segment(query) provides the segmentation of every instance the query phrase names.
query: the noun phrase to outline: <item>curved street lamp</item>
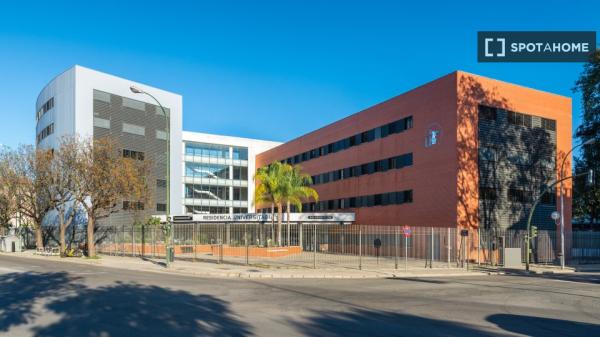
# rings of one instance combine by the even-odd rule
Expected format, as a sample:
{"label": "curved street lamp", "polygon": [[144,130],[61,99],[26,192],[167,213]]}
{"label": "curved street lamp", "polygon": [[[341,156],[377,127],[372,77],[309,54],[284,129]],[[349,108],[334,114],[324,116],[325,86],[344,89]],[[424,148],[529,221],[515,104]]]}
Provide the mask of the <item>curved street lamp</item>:
{"label": "curved street lamp", "polygon": [[560,222],[561,244],[561,258],[560,256],[561,269],[564,269],[565,265],[565,252],[564,245],[565,247],[564,230],[565,226],[564,221],[564,203],[563,174],[563,170],[566,160],[573,151],[577,148],[588,145],[594,144],[597,141],[594,137],[582,143],[577,145],[567,152],[562,161],[560,167],[559,174],[560,188]]}
{"label": "curved street lamp", "polygon": [[[158,105],[161,109],[166,121],[166,136],[167,146],[166,179],[166,217],[168,229],[169,233],[170,233],[170,181],[170,119],[161,103],[151,94],[147,92],[136,86],[132,85],[130,88],[131,92],[137,94],[144,94],[148,96],[154,100]],[[166,264],[168,268],[170,261],[171,258],[168,251],[166,251]]]}

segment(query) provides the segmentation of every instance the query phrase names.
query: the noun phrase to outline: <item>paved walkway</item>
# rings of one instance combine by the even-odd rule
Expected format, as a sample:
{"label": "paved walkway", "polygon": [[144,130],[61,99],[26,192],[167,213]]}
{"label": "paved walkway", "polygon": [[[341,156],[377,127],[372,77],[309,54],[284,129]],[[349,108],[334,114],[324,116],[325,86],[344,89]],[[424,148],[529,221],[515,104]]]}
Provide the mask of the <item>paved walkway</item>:
{"label": "paved walkway", "polygon": [[460,268],[435,268],[431,269],[420,267],[410,267],[406,270],[402,268],[397,270],[392,268],[369,268],[360,270],[355,268],[330,268],[316,269],[299,267],[295,268],[279,268],[273,267],[269,268],[262,266],[226,264],[220,264],[208,262],[199,262],[177,261],[168,268],[165,267],[164,259],[155,259],[135,257],[126,257],[101,255],[99,259],[73,258],[61,258],[57,256],[42,256],[34,254],[33,250],[19,253],[0,253],[2,254],[11,255],[39,260],[47,260],[81,264],[94,265],[123,269],[164,273],[169,273],[207,277],[264,278],[332,278],[336,279],[357,278],[388,278],[439,277],[456,276],[487,275],[489,271],[470,271]]}

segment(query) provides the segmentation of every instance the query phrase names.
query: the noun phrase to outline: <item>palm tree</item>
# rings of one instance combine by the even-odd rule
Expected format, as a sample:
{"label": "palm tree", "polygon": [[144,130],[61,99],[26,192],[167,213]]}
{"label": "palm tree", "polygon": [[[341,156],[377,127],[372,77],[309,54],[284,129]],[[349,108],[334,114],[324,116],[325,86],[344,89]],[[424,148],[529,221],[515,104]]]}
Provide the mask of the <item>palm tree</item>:
{"label": "palm tree", "polygon": [[[282,178],[283,166],[280,162],[274,162],[266,166],[258,169],[254,179],[258,182],[258,184],[255,190],[255,206],[262,203],[271,204],[271,210],[272,221],[271,225],[272,229],[271,232],[273,236],[274,222],[274,210],[276,205],[281,204],[281,190],[280,186],[283,180]],[[278,210],[282,210],[280,206]]]}
{"label": "palm tree", "polygon": [[313,199],[317,202],[319,197],[317,192],[311,187],[312,183],[312,179],[310,175],[301,172],[301,167],[298,165],[291,166],[286,164],[289,168],[285,170],[283,189],[283,196],[286,203],[287,221],[287,244],[290,245],[290,206],[294,205],[301,213],[302,209],[302,205],[303,201]]}

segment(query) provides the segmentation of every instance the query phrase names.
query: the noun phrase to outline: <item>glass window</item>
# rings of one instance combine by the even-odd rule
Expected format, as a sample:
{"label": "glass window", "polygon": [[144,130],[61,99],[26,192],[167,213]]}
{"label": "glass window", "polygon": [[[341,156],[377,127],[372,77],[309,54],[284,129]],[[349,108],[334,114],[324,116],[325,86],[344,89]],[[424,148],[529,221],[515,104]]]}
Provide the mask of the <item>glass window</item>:
{"label": "glass window", "polygon": [[234,166],[233,169],[233,179],[238,180],[247,180],[248,178],[248,171],[247,167],[242,167]]}
{"label": "glass window", "polygon": [[239,147],[233,147],[233,159],[240,160],[248,160],[248,150],[247,148]]}
{"label": "glass window", "polygon": [[186,143],[186,155],[198,156],[203,157],[219,158],[223,158],[227,159],[230,158],[229,153],[229,146],[215,144],[195,143]]}
{"label": "glass window", "polygon": [[229,179],[229,165],[198,163],[185,162],[185,171],[186,177],[207,178],[216,178]]}

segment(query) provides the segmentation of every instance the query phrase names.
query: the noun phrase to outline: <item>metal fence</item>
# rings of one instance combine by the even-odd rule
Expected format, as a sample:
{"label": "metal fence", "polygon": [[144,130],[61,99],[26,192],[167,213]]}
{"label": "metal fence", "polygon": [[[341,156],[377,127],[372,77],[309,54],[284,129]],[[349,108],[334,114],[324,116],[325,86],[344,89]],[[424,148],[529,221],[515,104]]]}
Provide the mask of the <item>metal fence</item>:
{"label": "metal fence", "polygon": [[[296,268],[392,268],[396,269],[454,267],[457,263],[458,251],[457,232],[455,228],[428,227],[414,227],[410,229],[410,235],[405,235],[404,226],[362,226],[358,225],[344,226],[336,224],[284,224],[280,232],[276,230],[277,225],[252,223],[237,224],[174,224],[171,237],[176,259],[195,261],[207,261],[264,266]],[[165,257],[165,235],[160,227],[132,226],[105,227],[106,239],[96,247],[102,254],[148,257]]]}

